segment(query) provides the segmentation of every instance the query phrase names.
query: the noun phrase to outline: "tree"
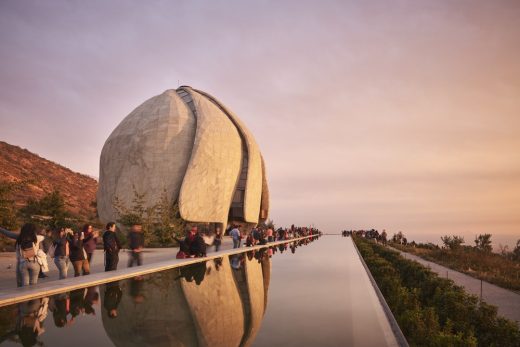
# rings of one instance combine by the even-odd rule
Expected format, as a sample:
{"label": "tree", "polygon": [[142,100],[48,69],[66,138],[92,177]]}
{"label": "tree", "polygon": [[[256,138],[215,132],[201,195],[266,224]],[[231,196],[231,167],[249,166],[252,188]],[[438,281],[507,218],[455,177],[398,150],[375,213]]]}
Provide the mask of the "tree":
{"label": "tree", "polygon": [[486,252],[490,253],[492,250],[491,234],[479,234],[475,239],[475,244],[476,244],[475,248],[484,252]]}
{"label": "tree", "polygon": [[20,212],[25,222],[30,222],[53,229],[63,227],[71,227],[79,220],[65,209],[65,201],[61,194],[58,190],[55,190],[47,194],[39,200],[29,198],[26,206],[21,209]]}
{"label": "tree", "polygon": [[0,226],[10,230],[13,230],[17,228],[18,224],[16,213],[15,203],[12,197],[13,192],[19,187],[15,183],[7,182],[0,182]]}
{"label": "tree", "polygon": [[129,227],[133,225],[141,225],[143,234],[144,234],[146,244],[152,243],[155,241],[152,233],[151,222],[154,212],[154,207],[145,207],[145,200],[146,194],[137,192],[136,188],[133,186],[134,199],[133,197],[131,207],[126,206],[117,196],[114,199],[113,205],[116,210],[118,215],[117,222],[125,227]]}
{"label": "tree", "polygon": [[457,249],[465,242],[463,237],[454,235],[452,236],[444,235],[446,236],[440,237],[444,244],[444,247],[451,250],[455,250]]}
{"label": "tree", "polygon": [[173,236],[182,237],[186,228],[186,221],[181,218],[178,203],[174,203],[172,204],[167,195],[167,191],[164,191],[159,202],[156,206],[155,213],[156,211],[156,218],[154,226],[154,233],[158,241],[162,245],[171,245],[173,242]]}
{"label": "tree", "polygon": [[510,258],[512,254],[513,253],[509,252],[509,247],[510,246],[506,245],[499,244],[498,248],[499,250],[499,254],[506,258]]}
{"label": "tree", "polygon": [[515,247],[512,252],[514,261],[515,260],[520,261],[520,239],[519,239],[516,244],[516,247]]}
{"label": "tree", "polygon": [[165,189],[161,196],[160,200],[151,206],[145,206],[146,194],[138,193],[134,186],[134,196],[131,207],[127,207],[118,197],[115,197],[113,205],[116,210],[118,215],[117,222],[126,227],[138,224],[142,226],[146,244],[156,246],[166,246],[173,245],[174,241],[173,236],[180,236],[184,233],[186,225],[186,221],[181,218],[177,203],[171,203]]}

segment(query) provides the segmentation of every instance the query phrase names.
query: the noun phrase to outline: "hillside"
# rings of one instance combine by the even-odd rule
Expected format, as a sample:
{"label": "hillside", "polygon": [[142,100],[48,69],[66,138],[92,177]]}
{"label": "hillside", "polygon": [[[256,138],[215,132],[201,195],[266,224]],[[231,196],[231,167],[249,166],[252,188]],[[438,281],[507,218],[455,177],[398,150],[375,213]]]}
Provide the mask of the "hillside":
{"label": "hillside", "polygon": [[88,176],[74,172],[67,168],[43,158],[25,149],[0,141],[0,181],[17,182],[27,182],[22,188],[14,193],[15,204],[19,207],[24,206],[29,198],[39,199],[46,194],[55,190],[59,190],[65,200],[67,209],[70,212],[86,219],[95,214],[95,208],[90,205],[95,200],[98,184],[96,180]]}

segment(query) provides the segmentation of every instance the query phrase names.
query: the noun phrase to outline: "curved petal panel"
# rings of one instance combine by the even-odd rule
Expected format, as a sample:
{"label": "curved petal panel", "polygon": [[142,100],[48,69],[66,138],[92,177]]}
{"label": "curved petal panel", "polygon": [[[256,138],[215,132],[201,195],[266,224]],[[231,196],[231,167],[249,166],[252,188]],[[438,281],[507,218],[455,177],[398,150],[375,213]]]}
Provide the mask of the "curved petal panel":
{"label": "curved petal panel", "polygon": [[248,152],[248,170],[244,203],[244,221],[251,223],[258,223],[258,219],[260,211],[260,206],[262,190],[262,175],[261,158],[259,148],[253,136],[247,128],[238,117],[221,103],[209,94],[196,90],[196,92],[208,98],[223,109],[230,118],[232,119],[238,130],[242,135],[245,140]]}
{"label": "curved petal panel", "polygon": [[260,213],[259,217],[260,221],[264,221],[268,218],[269,212],[269,189],[268,187],[266,171],[263,156],[261,156],[262,172],[262,189],[261,200]]}
{"label": "curved petal panel", "polygon": [[145,198],[147,206],[152,206],[158,202],[165,190],[168,197],[172,202],[177,199],[182,181],[191,155],[195,133],[195,119],[193,114],[174,90],[169,90],[146,101],[129,114],[116,128],[108,138],[101,152],[99,185],[97,197],[98,211],[101,220],[105,222],[115,220],[117,216],[113,204],[116,197],[130,209],[134,197],[134,188],[137,193],[146,194]]}
{"label": "curved petal panel", "polygon": [[179,197],[179,209],[182,217],[187,220],[197,222],[215,222],[226,223],[232,198],[239,173],[242,153],[240,136],[235,126],[223,112],[213,103],[206,98],[186,87],[184,90],[190,94],[196,109],[197,124],[194,143],[191,158],[182,185]]}

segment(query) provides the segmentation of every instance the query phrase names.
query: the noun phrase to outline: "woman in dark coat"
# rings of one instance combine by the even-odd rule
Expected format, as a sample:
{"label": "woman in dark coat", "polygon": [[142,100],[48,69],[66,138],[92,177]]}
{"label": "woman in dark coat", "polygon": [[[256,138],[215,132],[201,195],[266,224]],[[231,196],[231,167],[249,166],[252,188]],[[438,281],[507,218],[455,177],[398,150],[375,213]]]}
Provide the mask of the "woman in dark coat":
{"label": "woman in dark coat", "polygon": [[80,276],[82,271],[82,275],[89,275],[90,272],[89,263],[87,259],[86,253],[83,247],[84,236],[83,232],[75,232],[70,243],[70,259],[73,265],[74,271],[74,276],[76,277]]}

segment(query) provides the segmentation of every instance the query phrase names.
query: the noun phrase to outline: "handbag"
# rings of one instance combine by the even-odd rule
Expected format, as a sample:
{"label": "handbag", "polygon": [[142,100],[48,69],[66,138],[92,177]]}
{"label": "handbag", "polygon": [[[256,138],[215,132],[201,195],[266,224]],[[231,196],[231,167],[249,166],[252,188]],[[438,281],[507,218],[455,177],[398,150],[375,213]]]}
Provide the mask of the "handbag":
{"label": "handbag", "polygon": [[36,260],[41,267],[42,272],[44,272],[44,273],[49,271],[47,259],[47,255],[42,249],[38,249],[35,256]]}

